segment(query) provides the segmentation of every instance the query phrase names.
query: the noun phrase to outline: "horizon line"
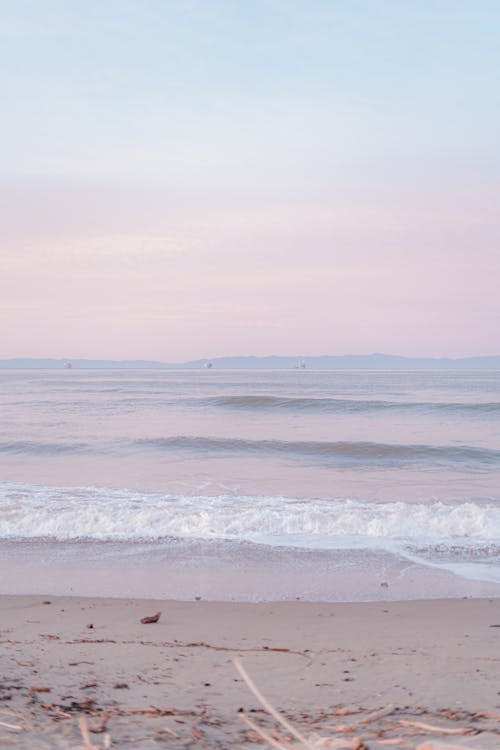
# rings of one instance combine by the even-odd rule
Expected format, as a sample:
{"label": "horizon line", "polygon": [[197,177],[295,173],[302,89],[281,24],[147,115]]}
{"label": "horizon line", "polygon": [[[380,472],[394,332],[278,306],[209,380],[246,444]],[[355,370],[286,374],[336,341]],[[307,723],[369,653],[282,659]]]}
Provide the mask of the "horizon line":
{"label": "horizon line", "polygon": [[398,359],[448,361],[459,361],[471,359],[487,359],[500,358],[500,352],[496,354],[483,354],[452,356],[448,355],[407,355],[379,352],[369,352],[371,353],[317,354],[262,354],[227,354],[212,356],[198,356],[183,360],[168,360],[140,357],[116,357],[82,356],[13,356],[0,358],[0,362],[25,361],[61,361],[65,362],[78,361],[119,362],[153,362],[157,364],[178,364],[206,361],[212,361],[232,359],[290,359],[299,360],[322,359],[363,358],[373,358],[377,357]]}

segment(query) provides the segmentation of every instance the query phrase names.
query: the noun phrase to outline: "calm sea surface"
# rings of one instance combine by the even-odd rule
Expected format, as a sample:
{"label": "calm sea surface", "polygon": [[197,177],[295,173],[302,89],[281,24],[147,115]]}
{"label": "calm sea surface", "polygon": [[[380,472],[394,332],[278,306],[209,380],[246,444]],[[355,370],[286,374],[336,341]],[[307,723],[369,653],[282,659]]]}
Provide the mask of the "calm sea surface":
{"label": "calm sea surface", "polygon": [[105,371],[76,369],[57,371],[0,371],[0,584],[4,590],[70,590],[76,593],[159,594],[189,598],[195,590],[213,598],[376,598],[381,596],[496,595],[500,592],[500,372],[229,371]]}

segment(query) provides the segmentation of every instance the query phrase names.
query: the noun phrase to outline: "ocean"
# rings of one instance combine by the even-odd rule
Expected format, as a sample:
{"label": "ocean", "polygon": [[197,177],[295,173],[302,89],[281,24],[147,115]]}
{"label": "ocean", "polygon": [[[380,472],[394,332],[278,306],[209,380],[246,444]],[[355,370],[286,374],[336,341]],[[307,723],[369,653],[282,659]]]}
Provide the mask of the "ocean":
{"label": "ocean", "polygon": [[234,371],[214,370],[0,370],[0,592],[160,597],[255,601],[300,598],[314,600],[371,600],[500,595],[500,371]]}

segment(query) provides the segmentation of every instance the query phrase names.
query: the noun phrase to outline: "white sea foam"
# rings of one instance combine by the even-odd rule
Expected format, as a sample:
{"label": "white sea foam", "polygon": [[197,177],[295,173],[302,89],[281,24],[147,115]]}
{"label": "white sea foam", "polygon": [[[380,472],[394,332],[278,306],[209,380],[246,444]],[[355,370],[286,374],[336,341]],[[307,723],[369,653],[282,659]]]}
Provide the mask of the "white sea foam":
{"label": "white sea foam", "polygon": [[396,542],[403,542],[419,552],[433,548],[436,552],[473,549],[495,550],[500,543],[500,502],[491,500],[451,503],[435,500],[423,503],[357,501],[353,499],[299,499],[280,497],[255,497],[231,495],[207,496],[169,495],[92,487],[68,488],[2,483],[0,487],[0,539],[25,539],[50,538],[58,540],[154,540],[175,536],[192,538],[243,540],[265,544],[315,548],[364,548],[390,547]]}

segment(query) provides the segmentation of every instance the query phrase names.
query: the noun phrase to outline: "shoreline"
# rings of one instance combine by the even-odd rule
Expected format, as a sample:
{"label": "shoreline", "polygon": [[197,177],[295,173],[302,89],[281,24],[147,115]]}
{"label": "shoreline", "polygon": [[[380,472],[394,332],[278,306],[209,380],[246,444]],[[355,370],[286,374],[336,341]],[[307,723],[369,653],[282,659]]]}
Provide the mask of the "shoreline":
{"label": "shoreline", "polygon": [[[249,602],[293,601],[324,602],[365,602],[437,599],[469,597],[477,598],[500,597],[500,580],[488,580],[488,570],[485,563],[484,579],[469,577],[453,570],[467,568],[467,562],[435,564],[376,549],[323,550],[215,540],[172,539],[162,544],[145,543],[133,545],[117,542],[97,542],[5,541],[0,548],[0,590],[5,594],[157,599],[192,601],[199,597],[206,601]],[[466,574],[478,576],[482,573],[480,561],[471,561]]]}
{"label": "shoreline", "polygon": [[[480,734],[467,739],[466,747],[498,748],[500,728],[500,699],[498,680],[500,657],[500,599],[442,599],[354,603],[275,602],[253,603],[4,595],[0,599],[0,644],[3,672],[0,688],[0,720],[22,728],[16,731],[0,726],[0,742],[6,737],[14,747],[62,747],[57,743],[66,731],[70,748],[80,735],[77,719],[84,716],[93,729],[103,720],[115,747],[151,748],[151,742],[161,739],[180,747],[199,739],[205,746],[224,747],[249,744],[249,729],[241,722],[240,709],[269,729],[273,725],[237,673],[233,661],[237,656],[266,697],[303,730],[333,737],[331,727],[354,723],[376,711],[388,709],[389,713],[363,725],[363,735],[370,749],[399,732],[401,748],[414,748],[429,735],[400,722],[417,721],[445,728],[471,726]],[[139,619],[161,610],[160,622],[143,626]],[[99,734],[94,734],[95,745],[101,747]],[[429,738],[440,739],[434,731]]]}

